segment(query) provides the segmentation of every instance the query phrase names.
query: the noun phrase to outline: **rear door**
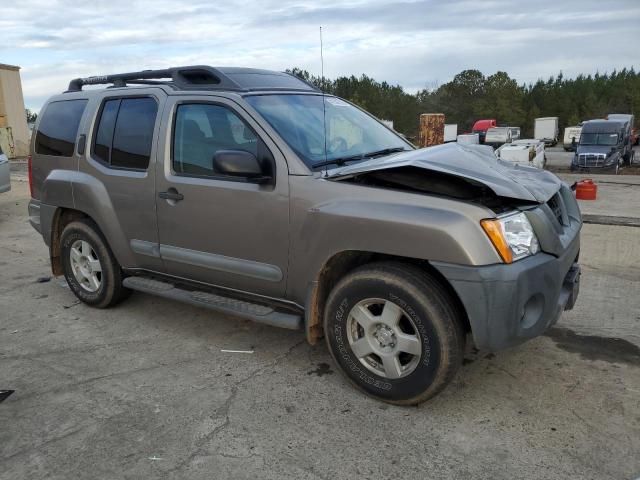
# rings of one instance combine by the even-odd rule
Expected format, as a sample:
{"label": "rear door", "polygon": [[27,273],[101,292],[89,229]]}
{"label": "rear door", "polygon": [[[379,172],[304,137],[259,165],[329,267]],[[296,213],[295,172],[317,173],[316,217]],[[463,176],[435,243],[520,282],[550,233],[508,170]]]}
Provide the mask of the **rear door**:
{"label": "rear door", "polygon": [[[119,255],[124,268],[140,268],[158,271],[163,270],[158,248],[158,238],[155,211],[155,184],[154,171],[160,115],[167,95],[160,89],[148,88],[124,94],[120,91],[108,92],[94,100],[98,105],[93,106],[97,112],[86,140],[86,161],[80,161],[80,171],[97,178],[106,191],[110,205],[101,205],[102,221],[110,223],[103,228],[119,237],[111,239],[113,243],[127,249],[127,255]],[[76,185],[74,192],[75,200],[82,203],[82,196],[95,197],[94,193],[81,190],[93,188],[87,185]]]}
{"label": "rear door", "polygon": [[[283,155],[254,119],[235,102],[222,97],[202,96],[170,96],[164,112],[161,136],[163,140],[156,172],[156,205],[161,256],[167,272],[172,275],[215,285],[277,297],[284,296],[288,263],[289,199],[288,170]],[[265,184],[252,183],[246,179],[221,175],[213,166],[213,156],[220,150],[244,150],[256,155],[273,180]],[[167,193],[180,200],[166,199]]]}

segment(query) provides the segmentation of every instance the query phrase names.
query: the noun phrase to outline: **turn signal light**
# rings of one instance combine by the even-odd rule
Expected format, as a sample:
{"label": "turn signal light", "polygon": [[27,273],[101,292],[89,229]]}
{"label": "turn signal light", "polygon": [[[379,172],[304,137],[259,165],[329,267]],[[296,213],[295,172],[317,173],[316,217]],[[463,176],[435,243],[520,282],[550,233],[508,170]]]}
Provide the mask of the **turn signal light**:
{"label": "turn signal light", "polygon": [[480,222],[482,227],[502,259],[506,263],[513,263],[513,254],[503,233],[499,220],[495,219],[485,219]]}

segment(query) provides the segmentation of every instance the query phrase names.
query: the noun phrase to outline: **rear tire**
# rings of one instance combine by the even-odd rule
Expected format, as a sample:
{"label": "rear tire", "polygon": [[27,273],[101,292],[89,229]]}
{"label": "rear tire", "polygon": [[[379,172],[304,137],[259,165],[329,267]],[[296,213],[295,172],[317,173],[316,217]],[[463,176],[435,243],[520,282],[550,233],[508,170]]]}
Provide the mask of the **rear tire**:
{"label": "rear tire", "polygon": [[414,266],[390,261],[361,266],[340,280],[330,294],[325,307],[324,328],[327,344],[332,357],[345,375],[355,386],[370,396],[389,403],[404,405],[418,404],[436,395],[452,380],[462,361],[465,339],[461,312],[449,294],[436,279]]}
{"label": "rear tire", "polygon": [[130,290],[122,286],[123,273],[108,245],[95,223],[88,219],[82,219],[68,224],[64,229],[61,236],[61,252],[64,275],[70,288],[79,300],[89,305],[99,308],[108,308],[120,302],[130,294]]}

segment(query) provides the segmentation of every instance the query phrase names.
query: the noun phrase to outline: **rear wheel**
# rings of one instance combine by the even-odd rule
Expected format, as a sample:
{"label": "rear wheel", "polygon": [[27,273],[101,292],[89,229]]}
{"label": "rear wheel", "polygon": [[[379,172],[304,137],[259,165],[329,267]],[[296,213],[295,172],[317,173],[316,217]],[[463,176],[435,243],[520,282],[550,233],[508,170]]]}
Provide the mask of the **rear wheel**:
{"label": "rear wheel", "polygon": [[348,379],[367,394],[387,402],[406,405],[418,404],[436,395],[451,381],[462,361],[465,337],[460,312],[449,295],[435,279],[416,267],[397,263],[379,263],[360,267],[341,280],[332,291],[327,301],[324,323],[327,344],[334,359]]}
{"label": "rear wheel", "polygon": [[85,303],[100,308],[106,308],[116,304],[128,296],[130,291],[122,286],[123,275],[120,267],[102,235],[97,227],[91,220],[85,219],[69,223],[64,229],[61,236],[61,251],[64,274],[68,284],[76,297]]}

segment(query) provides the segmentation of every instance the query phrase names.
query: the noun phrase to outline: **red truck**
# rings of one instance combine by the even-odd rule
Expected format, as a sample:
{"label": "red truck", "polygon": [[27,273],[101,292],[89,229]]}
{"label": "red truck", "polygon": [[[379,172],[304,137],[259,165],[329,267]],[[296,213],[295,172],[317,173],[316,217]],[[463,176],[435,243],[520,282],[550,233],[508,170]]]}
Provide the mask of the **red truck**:
{"label": "red truck", "polygon": [[472,129],[472,133],[477,133],[479,136],[479,141],[482,145],[485,140],[486,133],[488,129],[497,126],[497,121],[494,119],[480,119],[475,122]]}

